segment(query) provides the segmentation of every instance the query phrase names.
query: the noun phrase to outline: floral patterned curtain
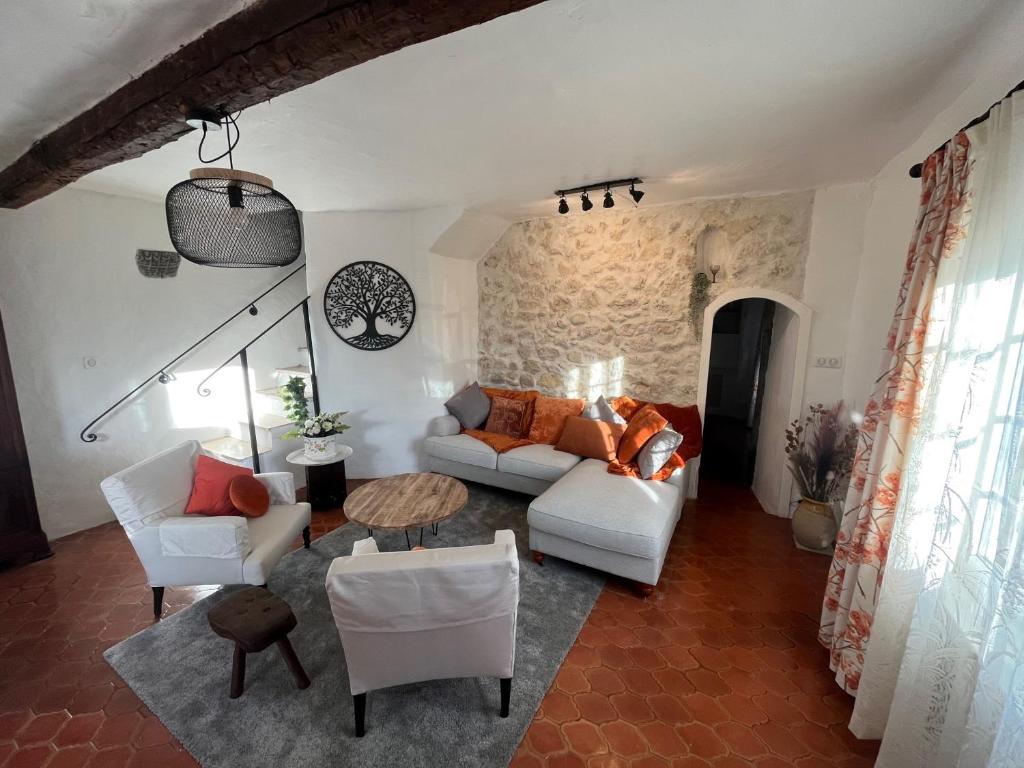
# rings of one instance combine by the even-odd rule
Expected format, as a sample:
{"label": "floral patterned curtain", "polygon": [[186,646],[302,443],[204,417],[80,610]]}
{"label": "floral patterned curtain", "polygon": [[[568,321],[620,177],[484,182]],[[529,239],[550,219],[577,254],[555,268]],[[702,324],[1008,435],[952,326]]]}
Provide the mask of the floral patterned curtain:
{"label": "floral patterned curtain", "polygon": [[969,212],[970,142],[963,132],[926,160],[923,171],[919,213],[910,246],[880,375],[865,410],[844,513],[829,574],[819,630],[819,641],[831,651],[831,667],[840,686],[856,696],[883,579],[908,445],[916,427],[920,405],[926,393],[932,359],[925,342],[940,265],[956,251],[962,241]]}
{"label": "floral patterned curtain", "polygon": [[965,236],[940,264],[925,343],[929,369],[925,395],[919,398],[919,422],[906,459],[885,570],[850,727],[857,733],[884,737],[877,764],[881,768],[1004,768],[1024,766],[1024,395],[1024,91],[994,106],[987,121],[969,129],[970,217]]}

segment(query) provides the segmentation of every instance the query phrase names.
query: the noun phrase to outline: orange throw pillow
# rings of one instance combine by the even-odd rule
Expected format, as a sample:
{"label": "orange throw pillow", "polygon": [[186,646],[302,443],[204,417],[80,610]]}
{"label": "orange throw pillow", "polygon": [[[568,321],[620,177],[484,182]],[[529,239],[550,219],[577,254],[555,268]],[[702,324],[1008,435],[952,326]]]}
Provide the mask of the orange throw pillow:
{"label": "orange throw pillow", "polygon": [[529,403],[527,401],[496,396],[491,399],[491,409],[483,431],[520,438],[528,431],[529,425],[526,420]]}
{"label": "orange throw pillow", "polygon": [[702,422],[697,405],[679,406],[669,403],[660,403],[654,405],[657,411],[668,420],[674,430],[683,436],[683,441],[676,450],[676,454],[685,460],[689,460],[700,455],[702,451]]}
{"label": "orange throw pillow", "polygon": [[659,414],[653,406],[647,405],[637,411],[630,420],[619,444],[617,455],[618,462],[622,464],[628,464],[632,462],[643,446],[648,440],[663,429],[668,424],[668,420]]}
{"label": "orange throw pillow", "polygon": [[233,506],[246,517],[261,517],[268,511],[270,503],[270,496],[268,490],[258,479],[250,475],[240,475],[232,479],[229,485],[229,497]]}
{"label": "orange throw pillow", "polygon": [[[527,402],[528,406],[524,420],[524,424],[522,436],[528,432],[532,423],[534,412],[534,403],[539,394],[538,390],[523,390],[505,389],[490,387],[481,387],[484,392],[493,402],[494,398],[499,397],[515,400],[521,400]],[[486,425],[482,428],[486,430]]]}
{"label": "orange throw pillow", "polygon": [[575,416],[570,416],[565,419],[565,424],[560,438],[555,446],[556,450],[588,458],[598,459],[609,462],[615,459],[620,440],[626,429],[626,425],[609,423]]}
{"label": "orange throw pillow", "polygon": [[205,455],[199,455],[197,462],[191,495],[184,514],[194,514],[210,516],[238,516],[239,512],[232,503],[230,496],[230,484],[233,479],[240,476],[252,476],[253,472],[248,468],[226,463]]}
{"label": "orange throw pillow", "polygon": [[489,398],[502,397],[515,400],[521,400],[531,402],[539,396],[538,390],[521,390],[505,389],[490,387],[482,387],[483,391]]}
{"label": "orange throw pillow", "polygon": [[648,403],[636,400],[628,396],[622,395],[611,400],[610,404],[613,409],[628,422]]}
{"label": "orange throw pillow", "polygon": [[580,416],[586,404],[584,399],[572,399],[548,397],[542,395],[535,400],[533,420],[528,435],[529,439],[535,443],[541,443],[555,445],[561,437],[567,418]]}

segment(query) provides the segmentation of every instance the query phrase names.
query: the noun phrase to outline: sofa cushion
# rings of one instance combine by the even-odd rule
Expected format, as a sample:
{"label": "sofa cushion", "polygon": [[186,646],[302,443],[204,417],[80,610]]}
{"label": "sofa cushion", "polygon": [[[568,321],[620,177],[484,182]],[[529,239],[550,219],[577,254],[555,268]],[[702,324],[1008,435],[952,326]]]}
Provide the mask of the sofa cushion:
{"label": "sofa cushion", "polygon": [[557,450],[551,445],[543,444],[535,444],[517,448],[499,455],[497,461],[497,469],[502,472],[553,482],[561,478],[580,461],[580,457]]}
{"label": "sofa cushion", "polygon": [[249,528],[245,516],[171,517],[161,521],[158,528],[162,555],[168,557],[194,557],[243,560],[252,550]]}
{"label": "sofa cushion", "polygon": [[528,522],[531,528],[598,548],[638,557],[652,559],[659,557],[666,539],[672,535],[680,511],[681,491],[676,485],[664,482],[648,481],[609,474],[606,463],[588,458],[582,462],[529,505]]}
{"label": "sofa cushion", "polygon": [[492,448],[483,442],[465,434],[447,436],[431,436],[426,438],[424,445],[428,455],[440,458],[489,469],[497,469],[497,452]]}

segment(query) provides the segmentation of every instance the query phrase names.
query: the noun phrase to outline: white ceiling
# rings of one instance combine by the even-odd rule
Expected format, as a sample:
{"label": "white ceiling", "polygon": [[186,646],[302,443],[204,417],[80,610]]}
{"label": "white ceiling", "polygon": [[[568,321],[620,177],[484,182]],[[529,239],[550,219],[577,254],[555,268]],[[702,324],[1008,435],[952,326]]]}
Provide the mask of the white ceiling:
{"label": "white ceiling", "polygon": [[29,148],[32,143],[97,102],[205,30],[238,11],[253,0],[0,0],[0,168],[6,167]]}
{"label": "white ceiling", "polygon": [[[967,83],[937,86],[945,69],[1012,0],[878,0],[811,2],[800,0],[642,0],[551,0],[539,6],[380,58],[244,112],[236,165],[273,177],[276,185],[302,210],[402,209],[456,204],[512,218],[553,213],[551,189],[633,174],[649,179],[647,203],[698,196],[796,189],[869,178],[914,138]],[[76,42],[73,50],[34,54],[29,43],[17,43],[38,64],[55,54],[58,61],[41,73],[24,66],[14,75],[24,79],[15,125],[42,124],[35,112],[68,111],[68,99],[105,79],[120,82],[189,25],[179,19],[175,33],[150,22],[192,3],[36,0],[32,7],[99,7],[120,10],[122,27],[103,43],[95,18],[82,17],[66,27],[89,27],[92,36]],[[194,165],[198,137],[193,134],[137,159],[93,173],[76,184],[79,188],[158,199]],[[0,127],[12,124],[8,109],[13,86],[7,77],[0,89]],[[54,20],[14,11],[15,21],[28,30]],[[70,77],[76,93],[63,97]]]}

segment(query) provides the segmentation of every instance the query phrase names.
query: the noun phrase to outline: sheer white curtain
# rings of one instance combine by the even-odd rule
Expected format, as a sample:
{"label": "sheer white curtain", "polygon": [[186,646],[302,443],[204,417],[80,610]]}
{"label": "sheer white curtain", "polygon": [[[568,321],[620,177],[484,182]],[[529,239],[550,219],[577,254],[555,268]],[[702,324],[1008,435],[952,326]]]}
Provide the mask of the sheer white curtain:
{"label": "sheer white curtain", "polygon": [[877,765],[884,768],[1024,766],[1024,514],[1021,491],[1024,480],[1024,93],[1004,100],[984,123],[969,130],[973,212],[962,246],[941,265],[925,345],[932,350],[928,389],[920,410],[918,428],[907,458],[884,582],[865,658],[851,729],[862,736],[884,736]]}

